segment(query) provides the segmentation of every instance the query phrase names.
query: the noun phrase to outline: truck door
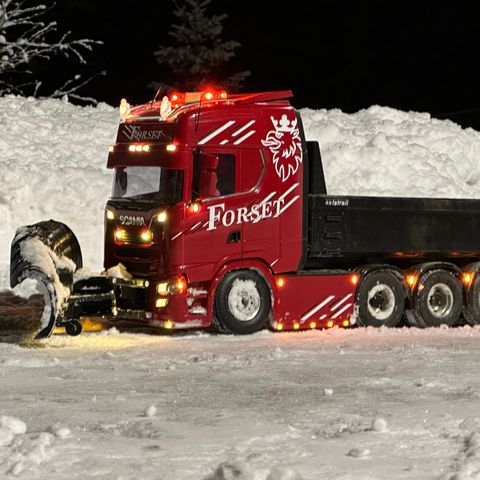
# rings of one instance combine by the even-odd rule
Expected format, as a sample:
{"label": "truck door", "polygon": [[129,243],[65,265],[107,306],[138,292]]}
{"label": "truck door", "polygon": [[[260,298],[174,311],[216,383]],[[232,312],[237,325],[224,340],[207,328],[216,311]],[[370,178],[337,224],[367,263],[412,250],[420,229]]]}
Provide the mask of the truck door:
{"label": "truck door", "polygon": [[240,157],[239,152],[233,149],[203,148],[195,151],[193,155],[192,190],[192,201],[198,200],[200,207],[199,212],[186,212],[183,240],[183,260],[193,282],[208,279],[226,262],[242,258],[242,247],[243,227],[238,211],[245,205],[245,200],[241,194],[241,187],[239,171]]}

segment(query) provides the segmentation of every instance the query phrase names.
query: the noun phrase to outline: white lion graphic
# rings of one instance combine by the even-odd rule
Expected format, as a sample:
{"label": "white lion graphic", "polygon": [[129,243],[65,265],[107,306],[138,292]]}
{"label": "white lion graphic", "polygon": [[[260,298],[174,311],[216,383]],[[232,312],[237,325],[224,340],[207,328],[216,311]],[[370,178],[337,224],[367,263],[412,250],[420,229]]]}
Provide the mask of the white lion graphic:
{"label": "white lion graphic", "polygon": [[284,183],[291,175],[296,173],[302,160],[301,138],[297,126],[297,119],[290,121],[285,113],[278,122],[273,116],[271,119],[275,130],[269,131],[265,140],[261,140],[263,145],[269,148],[273,155],[273,160],[276,172]]}

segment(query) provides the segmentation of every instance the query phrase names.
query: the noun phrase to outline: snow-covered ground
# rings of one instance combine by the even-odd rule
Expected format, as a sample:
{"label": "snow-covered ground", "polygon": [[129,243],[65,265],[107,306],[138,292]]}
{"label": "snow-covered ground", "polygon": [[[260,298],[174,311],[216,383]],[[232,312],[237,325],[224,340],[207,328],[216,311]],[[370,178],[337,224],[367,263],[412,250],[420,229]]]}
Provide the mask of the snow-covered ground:
{"label": "snow-covered ground", "polygon": [[[480,379],[478,375],[480,328],[455,329],[339,330],[277,334],[266,332],[247,337],[214,336],[206,334],[162,335],[108,331],[71,338],[57,335],[36,349],[0,342],[0,478],[57,479],[233,480],[400,479],[480,480]],[[114,141],[119,114],[108,105],[84,109],[56,100],[40,101],[15,97],[0,98],[0,287],[7,287],[10,242],[17,226],[53,218],[67,223],[78,234],[87,267],[98,270],[102,265],[103,206],[110,192],[111,174],[105,168],[107,146]],[[329,191],[339,194],[397,195],[480,198],[480,133],[422,113],[404,112],[375,106],[354,114],[323,110],[302,112],[307,138],[320,140]]]}
{"label": "snow-covered ground", "polygon": [[[211,336],[204,334],[165,336],[104,332],[72,338],[57,335],[44,348],[28,349],[0,343],[0,414],[12,416],[26,423],[26,434],[19,433],[3,447],[0,427],[0,478],[50,479],[165,480],[224,480],[411,479],[478,480],[480,468],[480,378],[477,371],[480,360],[480,328],[426,330],[338,330],[277,334],[265,331],[250,337]],[[224,462],[224,474],[212,474]],[[234,476],[232,466],[241,473]]]}

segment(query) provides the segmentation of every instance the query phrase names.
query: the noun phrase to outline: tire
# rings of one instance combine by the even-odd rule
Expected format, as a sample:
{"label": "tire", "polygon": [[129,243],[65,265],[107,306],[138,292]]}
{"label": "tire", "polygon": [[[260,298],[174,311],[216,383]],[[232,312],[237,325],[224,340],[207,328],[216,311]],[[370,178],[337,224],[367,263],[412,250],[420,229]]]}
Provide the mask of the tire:
{"label": "tire", "polygon": [[405,294],[402,284],[392,272],[383,270],[370,273],[361,279],[356,295],[355,302],[358,313],[357,323],[359,326],[388,327],[395,327],[399,325],[403,317],[405,305]]}
{"label": "tire", "polygon": [[217,330],[224,333],[243,334],[250,334],[259,331],[265,327],[270,316],[271,304],[271,296],[270,289],[262,278],[255,272],[248,270],[241,270],[227,274],[218,287],[215,294],[215,303],[213,325]]}
{"label": "tire", "polygon": [[414,307],[414,314],[417,326],[432,327],[437,327],[441,325],[453,326],[457,324],[463,307],[463,288],[458,278],[451,272],[444,270],[432,270],[421,277],[413,299]]}
{"label": "tire", "polygon": [[[10,273],[10,284],[13,289],[19,283],[19,279],[24,269],[30,267],[31,263],[26,260],[22,255],[21,246],[24,241],[31,238],[37,238],[54,252],[58,257],[66,257],[73,261],[75,265],[75,270],[82,268],[83,264],[82,256],[80,246],[76,237],[69,227],[62,223],[51,220],[19,228],[11,246]],[[62,272],[58,272],[61,278],[62,280]]]}
{"label": "tire", "polygon": [[466,291],[465,304],[463,310],[463,314],[465,319],[468,324],[472,326],[480,324],[480,276],[477,272],[474,277],[473,283],[467,292]]}

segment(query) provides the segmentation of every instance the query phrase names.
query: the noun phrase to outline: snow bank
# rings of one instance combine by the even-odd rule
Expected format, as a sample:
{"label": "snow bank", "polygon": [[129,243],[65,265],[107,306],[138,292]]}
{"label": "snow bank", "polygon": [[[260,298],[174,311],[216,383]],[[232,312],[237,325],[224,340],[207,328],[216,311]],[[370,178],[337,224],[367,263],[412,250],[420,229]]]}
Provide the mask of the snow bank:
{"label": "snow bank", "polygon": [[[118,119],[117,110],[102,103],[97,107],[79,107],[57,100],[45,100],[8,96],[0,99],[0,218],[0,286],[7,286],[10,243],[18,226],[52,218],[68,224],[78,236],[83,252],[85,265],[95,271],[101,270],[103,250],[103,207],[111,189],[111,173],[105,167],[108,146],[114,142]],[[344,194],[480,198],[480,133],[470,129],[465,130],[450,121],[432,119],[428,113],[401,112],[390,108],[375,106],[354,114],[345,114],[338,110],[302,110],[307,139],[320,141],[329,193]]]}
{"label": "snow bank", "polygon": [[337,110],[303,110],[302,115],[307,139],[320,141],[328,192],[336,194],[412,196],[417,197],[480,198],[480,133],[471,129],[464,129],[451,121],[434,119],[427,113],[405,112],[385,107],[373,106],[354,114],[347,114]]}
{"label": "snow bank", "polygon": [[53,218],[69,225],[77,235],[84,252],[84,263],[97,269],[101,268],[103,211],[105,198],[110,192],[111,176],[105,167],[108,146],[114,142],[119,116],[112,107],[102,104],[97,107],[79,107],[57,100],[40,100],[11,96],[0,98],[0,217],[2,221],[0,228],[0,285],[5,286],[7,282],[10,243],[18,226]]}

